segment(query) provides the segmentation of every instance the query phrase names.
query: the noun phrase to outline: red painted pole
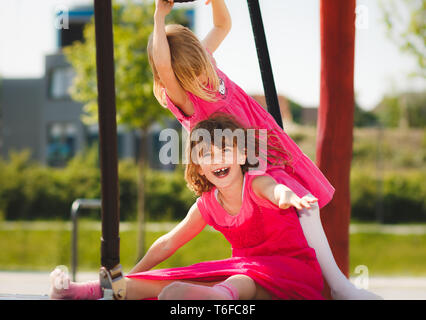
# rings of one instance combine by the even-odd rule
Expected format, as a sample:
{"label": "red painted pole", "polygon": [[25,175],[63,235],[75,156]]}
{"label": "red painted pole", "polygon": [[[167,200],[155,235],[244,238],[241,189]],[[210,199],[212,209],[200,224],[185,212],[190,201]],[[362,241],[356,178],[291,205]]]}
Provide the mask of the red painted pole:
{"label": "red painted pole", "polygon": [[[336,189],[333,200],[321,211],[321,217],[324,229],[327,236],[337,264],[345,275],[349,277],[349,235],[350,209],[350,172],[352,153],[354,103],[354,60],[355,38],[355,12],[356,0],[320,0],[321,49],[321,82],[320,103],[318,115],[316,157],[318,166]],[[326,297],[330,298],[328,285],[323,292]]]}

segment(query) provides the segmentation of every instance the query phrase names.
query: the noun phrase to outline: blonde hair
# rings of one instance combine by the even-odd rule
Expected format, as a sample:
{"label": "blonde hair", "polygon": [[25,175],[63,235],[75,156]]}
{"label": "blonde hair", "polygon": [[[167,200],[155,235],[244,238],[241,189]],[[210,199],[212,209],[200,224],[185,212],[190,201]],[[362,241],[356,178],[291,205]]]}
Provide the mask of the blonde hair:
{"label": "blonde hair", "polygon": [[[198,129],[205,129],[213,138],[215,129],[225,130],[230,129],[232,133],[241,128],[244,132],[245,146],[254,146],[255,150],[255,154],[258,158],[261,154],[260,147],[260,138],[255,136],[254,141],[250,141],[251,137],[247,132],[248,128],[244,127],[233,115],[217,112],[207,119],[197,123],[191,131],[187,144],[186,154],[188,161],[185,168],[185,178],[188,188],[200,197],[205,192],[210,191],[213,185],[204,175],[199,174],[199,165],[191,158],[192,151],[200,142],[194,135]],[[266,155],[268,164],[274,166],[290,166],[290,154],[284,150],[279,142],[278,137],[269,131],[267,135],[268,145],[268,150]],[[256,168],[259,163],[251,164],[247,158],[247,150],[239,150],[246,155],[246,162],[240,166],[243,174],[251,168]],[[235,147],[239,147],[234,136],[232,142]],[[218,146],[222,148],[227,144],[222,140],[222,146]]]}
{"label": "blonde hair", "polygon": [[[175,24],[167,25],[165,29],[168,43],[170,48],[172,69],[179,83],[183,89],[206,101],[213,102],[217,100],[217,93],[219,86],[219,79],[215,67],[206,50],[198,39],[190,29],[181,25]],[[154,94],[158,101],[164,106],[166,105],[166,99],[162,92],[163,86],[160,78],[154,64],[152,43],[153,41],[153,35],[151,34],[147,47],[149,61],[154,77]],[[198,77],[202,75],[206,77],[207,83],[203,83]]]}

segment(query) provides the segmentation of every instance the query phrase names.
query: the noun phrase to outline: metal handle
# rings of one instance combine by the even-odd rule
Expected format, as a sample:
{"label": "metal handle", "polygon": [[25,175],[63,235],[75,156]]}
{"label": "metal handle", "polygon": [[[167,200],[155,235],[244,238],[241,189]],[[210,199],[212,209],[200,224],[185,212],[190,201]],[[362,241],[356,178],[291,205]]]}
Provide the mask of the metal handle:
{"label": "metal handle", "polygon": [[96,209],[101,208],[101,199],[76,199],[72,204],[71,208],[72,230],[72,238],[71,259],[72,281],[76,282],[76,272],[77,268],[78,250],[77,244],[78,216],[79,210],[84,208],[87,209]]}

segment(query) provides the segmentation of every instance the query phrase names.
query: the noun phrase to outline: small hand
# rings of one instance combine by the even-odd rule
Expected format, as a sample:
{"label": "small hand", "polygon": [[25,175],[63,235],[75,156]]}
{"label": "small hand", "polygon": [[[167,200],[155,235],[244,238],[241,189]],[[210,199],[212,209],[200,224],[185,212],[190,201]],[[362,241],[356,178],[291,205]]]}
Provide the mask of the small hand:
{"label": "small hand", "polygon": [[174,5],[174,0],[156,0],[156,13],[160,14],[165,17],[166,16],[170,13]]}
{"label": "small hand", "polygon": [[318,201],[316,198],[309,196],[305,196],[301,198],[296,195],[293,191],[289,190],[286,191],[281,193],[281,196],[279,200],[279,208],[283,209],[287,209],[293,205],[296,209],[300,210],[304,208],[311,208],[311,204],[312,204]]}
{"label": "small hand", "polygon": [[318,199],[312,196],[305,196],[300,199],[300,204],[301,202],[302,207],[307,208],[311,208],[311,204],[317,203],[318,201]]}

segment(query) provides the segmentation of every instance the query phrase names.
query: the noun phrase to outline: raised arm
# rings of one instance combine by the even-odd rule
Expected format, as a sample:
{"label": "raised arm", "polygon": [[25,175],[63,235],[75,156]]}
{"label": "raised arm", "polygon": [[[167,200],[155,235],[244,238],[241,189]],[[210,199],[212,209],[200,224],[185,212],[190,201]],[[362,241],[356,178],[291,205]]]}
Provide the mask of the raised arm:
{"label": "raised arm", "polygon": [[186,92],[179,83],[172,69],[170,48],[167,39],[165,28],[165,18],[170,12],[173,7],[173,1],[156,0],[156,7],[154,15],[153,46],[153,60],[162,84],[173,103],[181,109],[188,117],[194,113],[194,107]]}
{"label": "raised arm", "polygon": [[267,199],[278,207],[282,209],[286,209],[292,206],[299,210],[303,208],[310,208],[310,204],[317,202],[316,198],[310,196],[306,196],[299,198],[291,189],[286,186],[282,184],[278,184],[272,177],[268,176],[259,176],[253,179],[252,186],[253,190],[257,196]]}
{"label": "raised arm", "polygon": [[195,202],[195,204],[190,208],[186,217],[174,228],[171,231],[157,239],[149,249],[145,255],[128,274],[130,274],[149,270],[168,258],[177,250],[201,232],[207,224],[202,217]]}
{"label": "raised arm", "polygon": [[202,44],[212,53],[216,50],[225,38],[231,29],[232,25],[232,20],[224,0],[207,0],[206,3],[207,4],[211,3],[212,7],[213,19],[213,27],[206,37],[202,40]]}

